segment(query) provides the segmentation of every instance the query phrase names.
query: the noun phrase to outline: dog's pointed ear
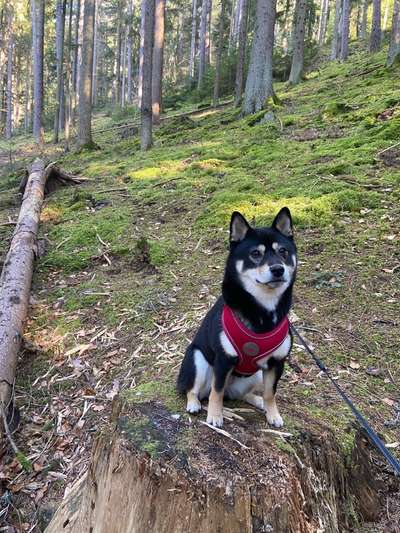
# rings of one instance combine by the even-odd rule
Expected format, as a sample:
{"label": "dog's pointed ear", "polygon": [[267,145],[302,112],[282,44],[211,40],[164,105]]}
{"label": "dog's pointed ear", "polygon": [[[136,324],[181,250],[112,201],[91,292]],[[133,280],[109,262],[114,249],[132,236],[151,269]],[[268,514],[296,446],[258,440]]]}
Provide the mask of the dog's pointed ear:
{"label": "dog's pointed ear", "polygon": [[293,228],[291,215],[289,210],[287,207],[283,207],[276,216],[272,224],[272,228],[277,230],[285,236],[289,238],[293,238]]}
{"label": "dog's pointed ear", "polygon": [[230,225],[230,241],[233,243],[242,241],[246,237],[247,233],[250,228],[250,226],[242,214],[236,211],[232,213]]}

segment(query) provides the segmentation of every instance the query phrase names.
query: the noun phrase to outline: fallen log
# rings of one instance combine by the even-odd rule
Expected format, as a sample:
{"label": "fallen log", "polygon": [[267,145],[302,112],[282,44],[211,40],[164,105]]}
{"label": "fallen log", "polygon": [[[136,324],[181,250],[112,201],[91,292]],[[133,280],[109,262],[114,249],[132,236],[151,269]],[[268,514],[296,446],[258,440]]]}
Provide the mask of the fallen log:
{"label": "fallen log", "polygon": [[49,165],[45,171],[44,162],[38,159],[33,163],[30,173],[20,186],[23,193],[22,202],[16,226],[0,278],[0,410],[10,419],[15,412],[11,394],[15,378],[17,359],[21,344],[23,331],[28,309],[34,259],[36,252],[36,242],[41,208],[46,191],[54,190],[56,181],[59,185],[76,184],[80,182],[77,178],[62,171],[54,164]]}
{"label": "fallen log", "polygon": [[40,212],[44,196],[46,177],[43,160],[36,160],[33,164],[26,186],[17,223],[0,279],[0,408],[8,414],[12,410],[11,403],[11,393],[14,381],[18,354],[21,345],[23,328],[27,315],[36,243]]}
{"label": "fallen log", "polygon": [[[260,413],[252,412],[227,422],[224,428],[231,437],[212,430],[192,417],[171,411],[160,401],[132,401],[133,396],[120,405],[114,419],[96,438],[87,472],[68,492],[47,528],[45,533],[122,533],[126,532],[143,533],[153,532],[162,533],[258,533],[272,531],[291,533],[312,533],[318,531],[340,532],[350,530],[353,520],[376,520],[380,510],[379,487],[369,449],[360,433],[353,442],[358,454],[344,454],[329,428],[318,425],[298,431],[288,441],[282,435],[265,432],[265,418]],[[183,414],[183,403],[177,410]]]}

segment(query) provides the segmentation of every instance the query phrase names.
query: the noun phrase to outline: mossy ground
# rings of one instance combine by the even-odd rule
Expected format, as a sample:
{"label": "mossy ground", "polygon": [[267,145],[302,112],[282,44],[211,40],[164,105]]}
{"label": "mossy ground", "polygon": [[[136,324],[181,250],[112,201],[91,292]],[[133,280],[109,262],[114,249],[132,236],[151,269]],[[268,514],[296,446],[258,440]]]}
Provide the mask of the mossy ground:
{"label": "mossy ground", "polygon": [[[231,212],[238,209],[257,224],[268,224],[279,207],[289,206],[294,217],[300,260],[294,310],[319,355],[387,442],[398,442],[398,386],[400,378],[398,320],[400,261],[398,244],[400,147],[382,152],[397,142],[400,134],[400,96],[396,89],[400,69],[385,70],[383,53],[372,56],[359,52],[346,64],[330,63],[313,72],[298,87],[275,86],[282,105],[272,107],[274,121],[238,117],[238,110],[228,107],[165,123],[155,132],[154,147],[147,153],[140,152],[138,138],[121,139],[114,130],[94,136],[101,149],[63,156],[62,167],[92,179],[78,189],[64,189],[47,198],[40,235],[47,241],[48,252],[37,264],[27,337],[44,349],[39,368],[21,359],[17,386],[21,393],[24,424],[29,420],[31,398],[46,410],[37,423],[41,432],[52,419],[57,426],[57,407],[73,398],[68,417],[72,451],[82,437],[80,421],[85,409],[85,437],[102,424],[116,390],[151,401],[161,400],[174,411],[184,415],[184,403],[172,388],[182,355],[201,319],[219,293],[227,247],[227,228]],[[279,401],[287,426],[294,430],[324,423],[337,432],[347,451],[351,437],[350,414],[328,382],[296,343],[292,355],[303,371],[300,375],[288,368],[280,386]],[[3,254],[12,228],[0,226]],[[108,127],[113,119],[99,115],[97,129]],[[1,207],[2,221],[17,209],[12,205]],[[28,452],[23,429],[18,444]],[[142,253],[138,242],[147,241],[148,252]],[[6,175],[0,184],[11,183]]]}

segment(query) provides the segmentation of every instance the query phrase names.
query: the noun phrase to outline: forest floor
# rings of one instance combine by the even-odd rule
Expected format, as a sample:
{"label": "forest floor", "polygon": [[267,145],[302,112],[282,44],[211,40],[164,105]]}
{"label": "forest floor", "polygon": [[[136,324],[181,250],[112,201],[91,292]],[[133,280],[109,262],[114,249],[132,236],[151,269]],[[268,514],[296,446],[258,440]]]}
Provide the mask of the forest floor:
{"label": "forest floor", "polygon": [[[400,265],[399,242],[400,121],[399,70],[385,70],[383,54],[354,54],[346,64],[330,63],[309,74],[302,84],[289,90],[283,83],[275,87],[282,103],[261,114],[242,119],[232,107],[169,120],[156,130],[153,150],[142,154],[137,136],[124,139],[119,129],[94,136],[101,150],[63,155],[50,144],[45,148],[47,160],[58,158],[64,169],[92,179],[81,187],[62,189],[47,198],[42,214],[41,235],[47,251],[36,264],[25,349],[20,357],[15,395],[21,411],[21,427],[14,439],[32,465],[26,470],[5,450],[1,472],[3,520],[24,531],[41,531],[70,484],[84,472],[88,463],[93,436],[108,421],[112,400],[118,393],[163,400],[172,411],[184,417],[184,401],[174,393],[174,382],[182,356],[203,316],[219,294],[228,241],[228,227],[231,211],[238,210],[257,224],[269,224],[277,210],[286,204],[293,213],[300,261],[293,308],[297,323],[337,380],[400,459],[400,400],[399,321]],[[279,404],[288,430],[297,431],[317,420],[333,429],[344,449],[351,449],[355,429],[349,411],[301,347],[295,342],[292,359],[299,368],[287,367],[279,389]],[[0,258],[4,258],[13,227],[1,224],[16,218],[15,190],[22,167],[36,155],[24,137],[15,144],[16,160],[9,164],[9,151],[0,143]],[[395,494],[388,492],[381,520],[367,531],[396,531],[400,514]],[[106,130],[111,120],[100,114],[94,128]],[[152,455],[154,443],[145,441],[142,446]],[[234,434],[234,422],[226,422],[226,429]]]}

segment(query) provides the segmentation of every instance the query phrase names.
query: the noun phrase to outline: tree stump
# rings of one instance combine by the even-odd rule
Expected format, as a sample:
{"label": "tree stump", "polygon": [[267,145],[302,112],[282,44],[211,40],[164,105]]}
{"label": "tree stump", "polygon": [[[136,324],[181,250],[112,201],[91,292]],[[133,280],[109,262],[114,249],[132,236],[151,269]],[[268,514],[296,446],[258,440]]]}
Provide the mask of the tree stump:
{"label": "tree stump", "polygon": [[291,438],[284,438],[277,432],[268,432],[263,414],[249,409],[240,410],[242,418],[226,422],[224,428],[235,441],[198,422],[205,416],[195,417],[183,413],[183,401],[178,400],[177,407],[164,402],[132,396],[114,405],[112,421],[96,438],[88,471],[67,494],[45,533],[125,533],[199,533],[259,533],[266,532],[305,533],[321,531],[336,532],[347,530],[353,519],[364,511],[354,496],[369,494],[369,512],[377,515],[379,508],[378,490],[369,453],[356,458],[366,464],[360,465],[348,464],[351,454],[345,457],[330,431],[318,425],[314,431],[294,430]]}

